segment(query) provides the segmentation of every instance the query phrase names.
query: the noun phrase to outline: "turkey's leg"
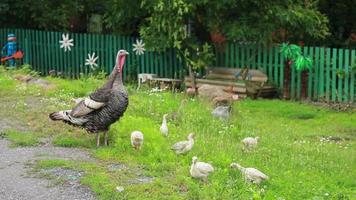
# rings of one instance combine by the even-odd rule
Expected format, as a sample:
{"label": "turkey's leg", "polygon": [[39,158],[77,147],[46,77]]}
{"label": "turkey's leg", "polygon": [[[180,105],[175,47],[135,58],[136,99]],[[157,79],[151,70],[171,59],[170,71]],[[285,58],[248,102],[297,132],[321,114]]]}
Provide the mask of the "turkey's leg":
{"label": "turkey's leg", "polygon": [[98,148],[100,145],[100,133],[98,133],[100,132],[96,133],[96,144]]}
{"label": "turkey's leg", "polygon": [[104,134],[104,145],[107,146],[108,146],[108,131],[105,131]]}

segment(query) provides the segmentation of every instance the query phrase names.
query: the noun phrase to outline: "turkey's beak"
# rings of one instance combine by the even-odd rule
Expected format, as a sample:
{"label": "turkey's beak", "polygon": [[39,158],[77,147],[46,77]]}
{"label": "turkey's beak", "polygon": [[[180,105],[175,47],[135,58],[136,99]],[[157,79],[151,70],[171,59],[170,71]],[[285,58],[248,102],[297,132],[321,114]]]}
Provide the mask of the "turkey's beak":
{"label": "turkey's beak", "polygon": [[123,52],[127,55],[129,55],[129,53],[127,51]]}

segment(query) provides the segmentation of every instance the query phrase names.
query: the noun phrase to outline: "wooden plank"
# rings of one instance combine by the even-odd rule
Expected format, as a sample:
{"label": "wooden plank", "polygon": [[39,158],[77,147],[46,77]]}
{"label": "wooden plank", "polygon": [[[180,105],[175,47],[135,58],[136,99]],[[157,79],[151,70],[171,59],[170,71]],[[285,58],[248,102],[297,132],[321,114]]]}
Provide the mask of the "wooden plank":
{"label": "wooden plank", "polygon": [[270,47],[269,50],[269,56],[268,61],[269,59],[268,70],[268,79],[274,82],[276,80],[273,80],[273,47]]}
{"label": "wooden plank", "polygon": [[114,49],[114,37],[113,35],[109,35],[107,43],[108,43],[108,53],[107,51],[108,57],[108,64],[107,73],[111,73],[111,69],[113,68],[115,62],[116,56],[116,49]]}
{"label": "wooden plank", "polygon": [[315,49],[315,62],[314,79],[313,96],[313,98],[314,100],[318,99],[318,91],[319,87],[318,89],[319,81],[319,67],[320,69],[319,65],[320,53],[320,49],[321,48],[317,47]]}
{"label": "wooden plank", "polygon": [[320,55],[319,70],[319,90],[318,94],[319,93],[318,97],[321,98],[325,99],[325,88],[324,83],[325,77],[324,79],[325,73],[325,48],[320,48]]}
{"label": "wooden plank", "polygon": [[344,72],[343,70],[344,70],[343,64],[344,58],[344,53],[343,49],[339,49],[338,52],[338,67],[337,71],[338,73],[339,74],[337,78],[338,82],[337,97],[338,102],[342,102],[343,92],[343,79],[341,74],[340,76],[340,74]]}
{"label": "wooden plank", "polygon": [[[245,86],[245,83],[244,82],[228,81],[220,81],[214,80],[200,79],[196,79],[197,84],[198,83],[207,84],[219,85],[223,85],[236,86],[236,87],[241,86]],[[183,80],[188,82],[192,80],[188,77],[185,77],[185,80]]]}
{"label": "wooden plank", "polygon": [[356,85],[355,81],[356,71],[356,50],[352,50],[351,53],[351,66],[353,67],[351,72],[349,73],[351,73],[350,84],[350,100],[352,103],[355,99],[355,89]]}
{"label": "wooden plank", "polygon": [[262,49],[261,45],[258,45],[257,48],[258,48],[257,52],[258,50],[257,61],[257,69],[259,70],[263,70],[262,65]]}
{"label": "wooden plank", "polygon": [[267,70],[268,56],[267,58],[268,54],[268,51],[267,46],[264,46],[263,49],[263,72],[267,74]]}
{"label": "wooden plank", "polygon": [[290,78],[291,76],[290,85],[290,93],[291,99],[295,99],[296,97],[296,81],[295,76],[296,78],[296,72],[295,63],[293,63],[291,67],[291,74]]}
{"label": "wooden plank", "polygon": [[274,61],[273,65],[274,69],[274,77],[273,79],[275,83],[278,87],[280,86],[279,83],[279,73],[278,75],[279,69],[279,54],[278,49],[277,47],[273,47],[274,49]]}
{"label": "wooden plank", "polygon": [[41,55],[42,51],[41,53],[40,38],[40,31],[36,31],[36,51],[37,55],[36,53],[37,56],[36,61],[37,59],[38,70],[42,73],[43,66],[41,60],[42,62]]}
{"label": "wooden plank", "polygon": [[234,52],[234,48],[233,43],[230,43],[228,44],[229,48],[229,53],[228,51],[230,58],[229,63],[229,67],[235,67],[237,66],[234,66],[235,60]]}
{"label": "wooden plank", "polygon": [[246,49],[244,45],[240,45],[241,53],[240,58],[241,68],[246,67],[246,63],[245,62],[246,60],[245,55],[245,51]]}
{"label": "wooden plank", "polygon": [[[236,93],[245,93],[247,92],[247,88],[246,87],[238,86],[239,87],[231,86],[215,85],[213,86],[220,88],[225,91],[230,91]],[[189,87],[193,86],[192,85],[191,81],[185,81],[185,85]],[[202,86],[202,85],[206,85],[207,84],[200,83],[196,83],[196,87],[198,87],[198,88]]]}
{"label": "wooden plank", "polygon": [[48,32],[48,34],[47,36],[49,41],[48,46],[48,57],[49,63],[48,70],[46,75],[48,75],[50,70],[55,70],[55,54],[54,49],[59,47],[56,46],[58,41],[55,40],[54,36],[54,32]]}
{"label": "wooden plank", "polygon": [[89,40],[90,40],[88,36],[88,34],[83,34],[84,42],[84,49],[83,54],[84,54],[83,58],[84,58],[82,62],[83,62],[83,64],[81,68],[81,73],[84,74],[86,73],[85,59],[87,58],[90,50],[89,49]]}
{"label": "wooden plank", "polygon": [[348,102],[350,98],[349,97],[349,84],[350,80],[349,67],[350,69],[349,61],[350,55],[349,57],[350,52],[349,49],[346,49],[345,52],[344,69],[345,73],[344,80],[343,96],[343,100],[344,102]]}
{"label": "wooden plank", "polygon": [[[235,75],[229,74],[224,74],[208,73],[206,76],[207,79],[215,79],[232,80],[242,80],[242,78],[240,75],[237,79]],[[263,74],[259,71],[255,70],[255,71],[250,72],[251,76],[248,80],[259,82],[267,82],[268,78]],[[254,73],[255,72],[257,73]]]}
{"label": "wooden plank", "polygon": [[235,54],[234,54],[235,56],[235,60],[236,64],[235,65],[236,67],[240,67],[240,56],[239,58],[240,52],[240,48],[238,44],[238,43],[235,42],[234,44]]}
{"label": "wooden plank", "polygon": [[336,85],[337,79],[337,74],[336,76],[337,68],[337,49],[333,48],[332,63],[332,97],[331,99],[333,102],[336,101],[337,93]]}
{"label": "wooden plank", "polygon": [[172,71],[171,75],[172,73],[172,78],[181,78],[177,76],[177,71],[178,69],[176,68],[177,58],[175,52],[175,51],[172,47],[171,53],[172,51],[172,61],[171,59],[172,67]]}
{"label": "wooden plank", "polygon": [[246,61],[245,63],[247,68],[251,69],[251,45],[249,44],[247,45],[245,45],[246,53]]}
{"label": "wooden plank", "polygon": [[[312,70],[310,70],[308,78],[308,98],[309,100],[313,99],[313,83],[315,67],[315,62],[313,62],[313,66]],[[309,47],[308,52],[309,56],[312,58],[314,58],[314,49],[313,47]]]}
{"label": "wooden plank", "polygon": [[326,78],[325,85],[325,91],[326,101],[329,102],[330,100],[330,94],[331,84],[330,80],[331,72],[331,65],[330,67],[331,63],[330,60],[331,56],[331,52],[330,48],[326,48],[326,61],[325,78]]}
{"label": "wooden plank", "polygon": [[75,63],[74,73],[74,77],[76,78],[80,78],[80,70],[83,60],[82,58],[85,53],[83,51],[83,42],[84,44],[83,34],[78,34],[78,33],[74,35],[74,46],[73,50]]}
{"label": "wooden plank", "polygon": [[227,44],[225,45],[224,58],[224,65],[222,66],[229,66],[230,67],[229,61],[231,60],[229,57],[230,53],[229,52],[229,44]]}
{"label": "wooden plank", "polygon": [[[281,90],[282,92],[283,90],[284,74],[284,59],[282,54],[280,54],[279,66],[280,72],[279,87]],[[278,48],[278,52],[280,52],[279,50]]]}

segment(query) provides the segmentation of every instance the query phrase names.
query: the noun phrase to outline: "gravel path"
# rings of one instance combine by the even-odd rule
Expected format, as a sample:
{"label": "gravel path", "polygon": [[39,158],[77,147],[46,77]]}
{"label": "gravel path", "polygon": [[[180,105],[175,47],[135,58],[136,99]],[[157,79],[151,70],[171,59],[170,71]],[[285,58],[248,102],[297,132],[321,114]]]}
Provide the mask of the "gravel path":
{"label": "gravel path", "polygon": [[75,184],[68,183],[60,184],[53,184],[53,180],[30,177],[27,175],[29,170],[27,163],[37,160],[44,159],[84,160],[88,161],[92,160],[87,152],[79,149],[71,148],[65,148],[49,146],[43,147],[10,148],[8,148],[9,142],[3,139],[0,139],[0,199],[3,200],[92,200],[96,199],[94,195],[89,188],[83,186],[77,183]]}

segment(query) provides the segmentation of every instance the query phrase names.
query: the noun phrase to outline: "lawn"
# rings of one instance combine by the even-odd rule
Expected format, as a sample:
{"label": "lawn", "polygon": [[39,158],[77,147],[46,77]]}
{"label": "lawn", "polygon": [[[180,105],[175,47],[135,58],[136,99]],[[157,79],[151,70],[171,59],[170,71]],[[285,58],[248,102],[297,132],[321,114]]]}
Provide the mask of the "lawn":
{"label": "lawn", "polygon": [[[296,102],[276,100],[242,100],[233,104],[232,115],[229,121],[224,122],[211,116],[212,106],[203,100],[188,97],[181,93],[152,93],[147,90],[135,91],[134,86],[128,86],[130,104],[123,118],[112,126],[109,133],[111,141],[110,147],[95,148],[94,135],[86,134],[83,130],[48,120],[48,113],[73,106],[71,99],[84,96],[102,84],[104,80],[88,77],[84,77],[78,80],[68,80],[48,77],[44,78],[56,87],[45,89],[38,86],[23,84],[13,78],[18,74],[29,73],[28,69],[8,72],[0,68],[0,119],[9,121],[14,129],[1,134],[16,146],[39,145],[47,138],[56,146],[87,148],[97,160],[96,162],[74,162],[62,160],[47,160],[38,162],[36,168],[66,167],[82,171],[86,174],[80,181],[84,184],[90,186],[100,199],[316,199],[356,199],[356,164],[355,160],[356,112],[339,112]],[[255,167],[268,175],[270,179],[258,186],[245,183],[239,171],[229,168],[230,162],[237,162],[246,167]],[[211,163],[215,169],[207,183],[192,179],[189,174],[192,156],[198,156],[199,160]],[[195,144],[191,152],[185,155],[176,156],[169,147],[176,142],[182,140],[192,131],[196,134]],[[163,113],[176,113],[183,99],[188,100],[177,119],[168,121],[169,135],[166,139],[159,133]],[[130,133],[135,130],[142,131],[145,138],[143,148],[136,152],[130,145]],[[242,150],[241,140],[248,136],[259,136],[260,140],[257,150],[247,153]],[[119,163],[125,166],[123,170],[110,170],[108,166]],[[137,177],[149,179],[148,183],[137,182]],[[122,186],[125,190],[121,194],[115,190],[116,186]]]}

